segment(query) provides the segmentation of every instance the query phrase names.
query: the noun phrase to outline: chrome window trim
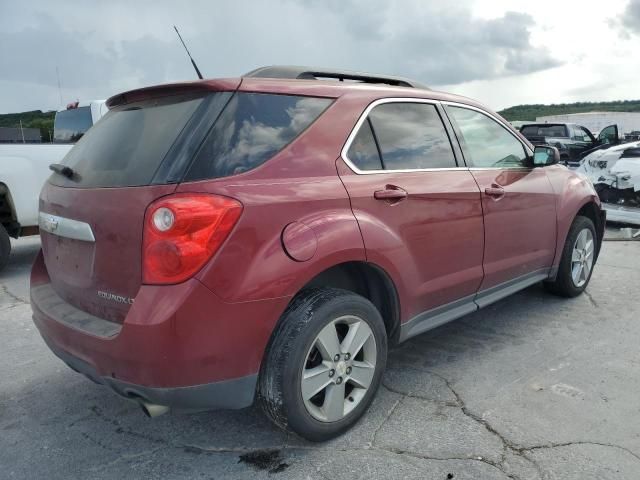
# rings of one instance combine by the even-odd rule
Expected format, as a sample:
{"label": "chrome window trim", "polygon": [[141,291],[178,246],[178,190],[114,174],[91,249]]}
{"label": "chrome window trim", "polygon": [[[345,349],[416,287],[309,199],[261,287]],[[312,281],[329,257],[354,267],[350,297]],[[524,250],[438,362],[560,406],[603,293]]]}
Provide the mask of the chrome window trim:
{"label": "chrome window trim", "polygon": [[[350,160],[347,153],[360,128],[367,118],[370,112],[376,107],[382,104],[393,103],[421,103],[434,105],[439,117],[441,116],[437,109],[438,104],[442,104],[439,100],[426,99],[411,97],[389,97],[376,100],[369,104],[361,115],[350,133],[340,153],[342,159],[354,173],[361,175],[396,173],[404,173],[427,172],[469,170],[467,166],[445,167],[438,167],[419,169],[389,169],[361,170]],[[445,123],[445,119],[440,118],[448,138],[449,136]],[[452,153],[457,163],[458,159],[455,154],[455,150],[451,144]],[[458,140],[449,138],[451,142]]]}
{"label": "chrome window trim", "polygon": [[79,221],[54,215],[43,212],[39,212],[39,228],[49,233],[59,236],[67,238],[90,242],[96,242],[90,225],[84,222]]}
{"label": "chrome window trim", "polygon": [[[520,137],[514,133],[511,127],[507,125],[504,121],[489,112],[477,107],[457,102],[447,101],[442,101],[441,104],[456,107],[464,108],[481,113],[495,121],[517,140],[523,147],[528,155],[532,156],[533,152],[526,143],[524,143]],[[526,167],[494,167],[496,168],[504,169],[521,168],[527,169]],[[476,167],[470,166],[471,169],[477,168],[490,169],[495,168],[493,167]]]}

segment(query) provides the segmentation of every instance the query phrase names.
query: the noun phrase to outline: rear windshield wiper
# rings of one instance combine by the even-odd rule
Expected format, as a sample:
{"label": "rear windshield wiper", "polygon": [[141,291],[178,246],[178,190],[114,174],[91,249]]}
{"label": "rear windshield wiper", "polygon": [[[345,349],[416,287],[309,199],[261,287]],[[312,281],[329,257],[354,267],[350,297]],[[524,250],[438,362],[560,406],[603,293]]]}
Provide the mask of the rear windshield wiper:
{"label": "rear windshield wiper", "polygon": [[66,177],[72,180],[76,173],[71,167],[56,163],[49,165],[49,169],[58,174]]}

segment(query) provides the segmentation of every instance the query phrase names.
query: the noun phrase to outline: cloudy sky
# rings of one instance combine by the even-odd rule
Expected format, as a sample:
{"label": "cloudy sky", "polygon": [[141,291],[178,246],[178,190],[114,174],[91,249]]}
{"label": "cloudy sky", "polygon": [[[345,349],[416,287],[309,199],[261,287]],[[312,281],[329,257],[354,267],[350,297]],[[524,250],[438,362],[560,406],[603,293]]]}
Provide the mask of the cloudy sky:
{"label": "cloudy sky", "polygon": [[[130,88],[194,78],[194,73],[171,27],[176,23],[205,77],[238,76],[258,66],[273,64],[321,65],[413,77],[435,88],[474,97],[496,109],[523,103],[549,103],[640,98],[640,0],[608,0],[599,3],[574,0],[275,0],[130,1],[112,0],[103,2],[30,0],[22,2],[3,1],[0,5],[0,113],[54,109],[73,100],[103,98]],[[61,82],[61,96],[58,88],[56,68]]]}

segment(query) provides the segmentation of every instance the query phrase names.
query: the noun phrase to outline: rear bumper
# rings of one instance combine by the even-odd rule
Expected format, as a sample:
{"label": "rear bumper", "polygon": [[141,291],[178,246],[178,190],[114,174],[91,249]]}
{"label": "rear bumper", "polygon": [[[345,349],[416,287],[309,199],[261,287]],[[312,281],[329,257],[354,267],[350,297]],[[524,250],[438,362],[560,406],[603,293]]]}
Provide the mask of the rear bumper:
{"label": "rear bumper", "polygon": [[166,406],[170,406],[173,410],[191,412],[215,409],[240,409],[250,406],[253,402],[258,375],[254,374],[239,378],[199,385],[183,387],[150,387],[128,383],[113,378],[101,376],[91,365],[56,347],[45,339],[45,341],[54,354],[62,360],[72,369],[84,375],[96,383],[106,386],[119,395],[131,400]]}
{"label": "rear bumper", "polygon": [[[151,403],[187,410],[247,407],[253,400],[257,376],[267,344],[277,321],[288,302],[287,298],[233,304],[225,303],[196,279],[169,286],[142,286],[122,324],[115,324],[83,312],[51,294],[50,280],[40,252],[33,266],[31,280],[31,301],[34,322],[46,343],[54,353],[74,369],[126,397],[140,397]],[[44,289],[50,295],[42,295]]]}

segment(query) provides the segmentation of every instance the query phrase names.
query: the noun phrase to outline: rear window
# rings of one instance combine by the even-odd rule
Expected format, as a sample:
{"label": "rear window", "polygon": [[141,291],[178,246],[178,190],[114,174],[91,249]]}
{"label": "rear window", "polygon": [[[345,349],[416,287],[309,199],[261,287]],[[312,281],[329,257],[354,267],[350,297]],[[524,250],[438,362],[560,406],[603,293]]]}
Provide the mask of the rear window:
{"label": "rear window", "polygon": [[92,120],[91,111],[89,106],[76,108],[57,112],[55,117],[54,126],[54,143],[76,143],[92,125]]}
{"label": "rear window", "polygon": [[193,95],[188,97],[182,96],[165,97],[142,103],[126,105],[109,111],[66,155],[62,163],[72,168],[77,174],[77,178],[72,181],[60,175],[52,175],[50,181],[55,184],[66,186],[93,187],[115,187],[147,185],[151,182],[157,169],[177,137],[202,101],[203,97],[194,98]]}
{"label": "rear window", "polygon": [[521,132],[524,136],[534,136],[557,137],[567,137],[567,131],[565,126],[560,125],[544,126],[531,125],[522,127]]}
{"label": "rear window", "polygon": [[332,100],[323,98],[255,93],[237,93],[229,102],[205,140],[184,180],[197,180],[223,177],[242,173],[261,165],[292,141],[315,120],[328,107]]}

